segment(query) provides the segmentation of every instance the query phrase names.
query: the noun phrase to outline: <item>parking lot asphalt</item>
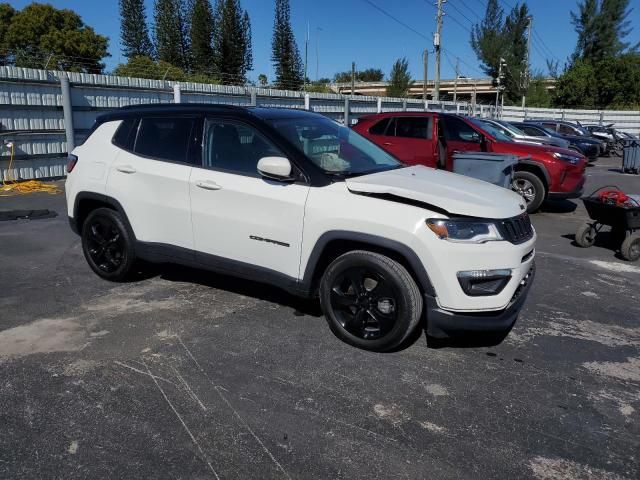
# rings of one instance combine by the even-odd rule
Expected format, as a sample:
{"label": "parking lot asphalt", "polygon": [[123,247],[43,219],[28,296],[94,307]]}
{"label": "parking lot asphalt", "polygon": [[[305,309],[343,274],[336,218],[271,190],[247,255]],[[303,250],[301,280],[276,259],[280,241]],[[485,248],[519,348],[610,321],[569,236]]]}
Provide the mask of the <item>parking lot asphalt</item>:
{"label": "parking lot asphalt", "polygon": [[[95,277],[83,258],[79,238],[68,229],[64,195],[34,194],[0,199],[0,210],[46,208],[59,213],[55,219],[0,221],[0,478],[322,478],[636,479],[640,477],[640,264],[621,261],[605,236],[590,250],[572,246],[572,236],[587,214],[579,200],[550,204],[532,217],[539,236],[536,280],[524,310],[506,341],[492,347],[463,342],[431,348],[423,335],[402,351],[385,354],[370,353],[345,345],[332,335],[316,304],[300,301],[273,288],[170,265],[145,272],[135,281],[117,285]],[[603,158],[588,170],[587,190],[614,184],[640,194],[640,177],[620,174],[619,160]]]}

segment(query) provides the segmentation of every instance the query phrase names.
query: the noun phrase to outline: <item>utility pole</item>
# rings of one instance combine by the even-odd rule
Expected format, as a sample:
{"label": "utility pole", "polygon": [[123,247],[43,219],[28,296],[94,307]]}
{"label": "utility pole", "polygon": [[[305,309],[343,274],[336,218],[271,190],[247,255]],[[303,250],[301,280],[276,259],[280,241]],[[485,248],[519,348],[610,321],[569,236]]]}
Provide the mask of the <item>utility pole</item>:
{"label": "utility pole", "polygon": [[456,67],[455,71],[454,90],[454,95],[453,99],[454,103],[457,102],[457,90],[459,74],[459,59],[460,58],[456,57]]}
{"label": "utility pole", "polygon": [[307,28],[305,42],[305,54],[304,75],[304,89],[306,92],[308,73],[308,56],[309,34],[309,21],[307,24]]}
{"label": "utility pole", "polygon": [[524,110],[526,103],[526,95],[529,84],[529,63],[531,43],[532,23],[532,16],[528,16],[527,46],[525,61],[525,68],[523,86],[522,107]]}
{"label": "utility pole", "polygon": [[354,95],[355,87],[355,80],[356,70],[356,66],[355,62],[352,62],[351,81],[351,93],[352,97]]}
{"label": "utility pole", "polygon": [[436,58],[436,64],[434,96],[434,100],[439,101],[440,97],[440,75],[441,53],[441,39],[443,15],[444,15],[443,8],[447,0],[438,0],[437,5],[437,15],[436,17],[437,27],[433,42],[434,43]]}
{"label": "utility pole", "polygon": [[477,91],[477,80],[474,79],[473,87],[472,100],[472,115],[475,116],[476,112]]}
{"label": "utility pole", "polygon": [[499,71],[497,80],[496,93],[496,102],[495,107],[497,113],[499,106],[500,92],[505,88],[503,87],[502,86],[502,80],[504,76],[502,72],[503,66],[507,66],[505,59],[501,57],[500,60],[499,67]]}
{"label": "utility pole", "polygon": [[427,92],[428,70],[428,51],[426,48],[423,53],[423,66],[424,70],[423,83],[423,102],[426,102],[427,98]]}

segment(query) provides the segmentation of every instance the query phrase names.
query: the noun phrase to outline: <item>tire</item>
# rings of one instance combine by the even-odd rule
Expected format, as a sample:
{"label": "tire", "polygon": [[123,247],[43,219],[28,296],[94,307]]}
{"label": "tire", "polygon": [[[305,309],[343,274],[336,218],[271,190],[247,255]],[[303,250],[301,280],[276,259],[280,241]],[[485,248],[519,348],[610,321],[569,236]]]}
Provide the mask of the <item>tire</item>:
{"label": "tire", "polygon": [[347,343],[363,349],[374,351],[388,351],[402,344],[411,334],[419,323],[423,308],[423,301],[420,291],[413,278],[404,267],[397,262],[383,255],[363,250],[356,250],[344,254],[332,262],[323,274],[320,284],[320,302],[330,328],[336,336]]}
{"label": "tire", "polygon": [[546,191],[543,183],[537,175],[526,171],[516,171],[513,176],[512,185],[512,190],[521,195],[525,200],[527,207],[527,212],[532,213],[538,210],[546,197]]}
{"label": "tire", "polygon": [[583,248],[588,248],[594,245],[596,238],[597,232],[595,228],[589,223],[581,224],[575,235],[575,241],[577,245]]}
{"label": "tire", "polygon": [[640,257],[640,234],[632,234],[627,237],[622,244],[620,252],[622,257],[626,260],[631,261],[637,261]]}
{"label": "tire", "polygon": [[133,238],[119,213],[108,208],[98,208],[90,213],[84,222],[82,228],[81,236],[83,252],[90,267],[97,275],[104,279],[117,282],[125,280],[132,271],[135,260],[135,252]]}

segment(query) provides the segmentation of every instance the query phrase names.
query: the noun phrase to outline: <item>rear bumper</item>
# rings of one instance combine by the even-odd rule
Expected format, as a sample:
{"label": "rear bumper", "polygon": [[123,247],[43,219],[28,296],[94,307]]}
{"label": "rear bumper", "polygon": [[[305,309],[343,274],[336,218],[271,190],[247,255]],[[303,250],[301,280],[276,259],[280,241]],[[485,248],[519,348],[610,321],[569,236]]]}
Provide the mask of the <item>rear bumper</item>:
{"label": "rear bumper", "polygon": [[445,338],[460,334],[478,332],[502,332],[507,331],[513,326],[529,292],[535,276],[535,266],[532,267],[528,274],[524,279],[506,308],[500,311],[480,312],[453,312],[439,308],[436,298],[429,295],[424,295],[426,313],[427,335],[436,338]]}
{"label": "rear bumper", "polygon": [[578,198],[582,197],[584,190],[584,186],[586,179],[582,177],[582,179],[576,186],[572,191],[566,192],[549,192],[547,198],[549,200],[560,200]]}

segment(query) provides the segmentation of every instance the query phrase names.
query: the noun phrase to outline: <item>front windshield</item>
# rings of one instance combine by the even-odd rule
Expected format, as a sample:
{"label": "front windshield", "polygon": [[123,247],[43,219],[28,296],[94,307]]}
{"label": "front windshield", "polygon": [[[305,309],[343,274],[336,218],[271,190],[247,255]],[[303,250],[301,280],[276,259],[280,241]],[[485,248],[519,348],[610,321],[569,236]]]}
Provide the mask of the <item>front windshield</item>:
{"label": "front windshield", "polygon": [[315,164],[329,174],[352,176],[366,174],[403,167],[404,165],[386,152],[352,130],[327,118],[317,117],[300,117],[269,120],[271,125],[275,128]]}
{"label": "front windshield", "polygon": [[511,138],[503,133],[497,128],[490,123],[474,118],[468,119],[475,125],[487,132],[497,140],[503,142],[514,142]]}

